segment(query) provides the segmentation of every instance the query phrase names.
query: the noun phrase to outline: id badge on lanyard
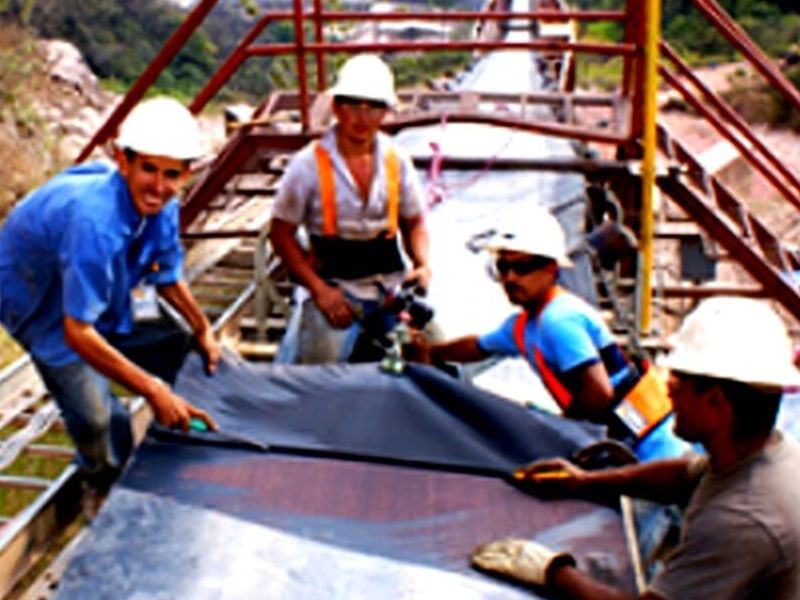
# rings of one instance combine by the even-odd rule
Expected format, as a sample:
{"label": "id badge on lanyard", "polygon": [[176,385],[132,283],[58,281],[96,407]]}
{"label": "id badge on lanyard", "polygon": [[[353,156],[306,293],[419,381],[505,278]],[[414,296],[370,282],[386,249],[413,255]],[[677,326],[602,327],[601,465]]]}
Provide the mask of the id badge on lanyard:
{"label": "id badge on lanyard", "polygon": [[131,307],[134,322],[152,321],[158,319],[160,315],[157,294],[155,286],[142,283],[131,291]]}
{"label": "id badge on lanyard", "polygon": [[[158,319],[160,314],[156,289],[154,285],[145,284],[143,279],[136,287],[131,290],[131,309],[134,322],[152,321]],[[143,218],[134,235],[133,241],[129,251],[131,256],[138,257],[141,248],[143,231],[147,222],[147,218]],[[151,267],[152,271],[158,271],[158,263],[154,263]]]}

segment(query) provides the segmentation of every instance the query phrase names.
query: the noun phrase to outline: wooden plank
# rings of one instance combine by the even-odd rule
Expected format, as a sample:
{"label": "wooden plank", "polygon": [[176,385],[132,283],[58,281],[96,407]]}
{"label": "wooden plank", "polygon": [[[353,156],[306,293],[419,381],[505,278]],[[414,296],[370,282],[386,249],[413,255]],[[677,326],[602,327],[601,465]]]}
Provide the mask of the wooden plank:
{"label": "wooden plank", "polygon": [[58,554],[42,573],[21,595],[19,600],[46,600],[52,597],[56,591],[60,580],[66,568],[82,541],[88,533],[88,529],[81,529]]}
{"label": "wooden plank", "polygon": [[271,361],[277,355],[278,347],[278,343],[264,343],[244,341],[239,341],[236,345],[238,350],[241,355],[252,360],[261,361]]}
{"label": "wooden plank", "polygon": [[0,488],[36,490],[42,490],[48,488],[52,481],[45,478],[29,476],[7,475],[0,475]]}
{"label": "wooden plank", "polygon": [[63,446],[48,444],[32,444],[25,449],[24,452],[29,455],[38,457],[51,458],[69,459],[75,456],[75,449],[69,446]]}

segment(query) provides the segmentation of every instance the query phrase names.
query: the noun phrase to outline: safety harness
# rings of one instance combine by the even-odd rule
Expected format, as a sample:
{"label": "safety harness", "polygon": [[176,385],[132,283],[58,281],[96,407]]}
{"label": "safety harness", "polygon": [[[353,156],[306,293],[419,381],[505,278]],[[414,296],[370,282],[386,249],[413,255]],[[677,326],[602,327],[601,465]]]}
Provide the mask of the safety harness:
{"label": "safety harness", "polygon": [[364,240],[351,240],[338,237],[338,226],[334,168],[330,153],[317,142],[314,147],[319,182],[322,219],[322,235],[311,235],[311,241],[319,266],[318,272],[323,277],[350,280],[382,273],[391,273],[404,269],[404,264],[396,241],[399,219],[400,189],[400,160],[395,151],[389,147],[384,160],[384,168],[386,184],[387,223],[386,228],[381,234],[372,239]]}
{"label": "safety harness", "polygon": [[[647,361],[641,361],[640,377],[624,396],[618,399],[613,412],[637,440],[641,440],[670,414],[671,408],[666,382]],[[539,347],[532,343],[531,351],[536,367],[543,383],[561,409],[565,411],[571,406],[573,399],[572,395],[548,366]],[[521,311],[515,321],[513,328],[514,341],[523,357],[527,356],[525,344],[525,328],[530,316],[527,311]],[[536,316],[537,321],[547,305],[554,299],[567,292],[555,285],[549,292],[539,312]]]}
{"label": "safety harness", "polygon": [[[333,163],[330,154],[324,149],[320,143],[315,143],[315,152],[320,189],[320,199],[322,208],[323,232],[324,236],[336,236],[338,231],[336,205],[336,198]],[[394,150],[389,147],[384,160],[384,166],[387,189],[387,237],[391,238],[395,236],[398,228],[400,192],[400,161]]]}

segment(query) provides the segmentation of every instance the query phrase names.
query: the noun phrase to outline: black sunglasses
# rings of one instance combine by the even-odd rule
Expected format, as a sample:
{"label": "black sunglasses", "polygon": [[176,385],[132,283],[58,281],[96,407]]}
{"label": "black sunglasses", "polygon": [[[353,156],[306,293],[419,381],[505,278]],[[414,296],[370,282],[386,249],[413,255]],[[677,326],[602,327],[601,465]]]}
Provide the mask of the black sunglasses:
{"label": "black sunglasses", "polygon": [[355,107],[363,105],[372,110],[385,110],[388,108],[387,104],[381,101],[377,100],[366,99],[346,96],[335,96],[335,102],[341,105],[351,107]]}
{"label": "black sunglasses", "polygon": [[512,271],[518,275],[527,275],[544,268],[554,263],[554,260],[546,257],[536,256],[513,260],[502,258],[498,258],[495,263],[497,273],[504,276]]}

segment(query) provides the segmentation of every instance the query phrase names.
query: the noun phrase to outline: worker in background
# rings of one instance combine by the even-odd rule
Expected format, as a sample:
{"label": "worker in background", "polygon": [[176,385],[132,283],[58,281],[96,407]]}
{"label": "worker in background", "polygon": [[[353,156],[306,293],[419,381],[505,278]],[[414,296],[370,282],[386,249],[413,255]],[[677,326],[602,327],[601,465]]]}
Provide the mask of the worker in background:
{"label": "worker in background", "polygon": [[121,472],[132,450],[131,416],[109,389],[109,379],[144,397],[160,424],[186,430],[194,417],[215,429],[211,417],[171,391],[171,384],[192,341],[189,334],[161,316],[156,299],[157,292],[183,316],[193,330],[194,340],[210,371],[215,370],[221,350],[207,320],[182,278],[183,254],[179,238],[178,201],[175,196],[190,176],[190,161],[200,155],[202,146],[198,124],[186,108],[170,98],[153,98],[136,106],[122,125],[114,149],[116,165],[100,161],[71,167],[29,194],[13,209],[0,233],[0,320],[31,356],[45,384],[58,405],[92,489],[104,493]]}
{"label": "worker in background", "polygon": [[[365,54],[351,57],[340,69],[336,85],[330,91],[335,124],[317,141],[310,143],[293,157],[286,170],[272,209],[270,241],[294,280],[302,286],[278,358],[280,362],[317,363],[347,360],[356,337],[356,319],[374,310],[384,293],[395,289],[404,281],[414,281],[421,290],[427,289],[431,273],[428,260],[428,235],[424,220],[422,188],[409,157],[379,127],[396,100],[392,71],[379,57]],[[296,236],[301,228],[309,243],[306,248]],[[407,256],[402,255],[399,239]]]}
{"label": "worker in background", "polygon": [[494,331],[480,336],[474,335],[432,344],[419,339],[410,345],[408,358],[433,363],[481,361],[492,356],[522,356],[527,360],[567,417],[588,420],[607,425],[611,437],[626,442],[640,460],[679,455],[688,447],[671,433],[672,419],[665,381],[645,363],[637,364],[627,358],[613,339],[600,313],[583,300],[558,285],[559,268],[572,265],[567,256],[564,232],[555,217],[543,207],[532,206],[524,218],[516,217],[503,222],[485,244],[492,257],[491,268],[511,303],[520,306],[522,310],[510,316]]}
{"label": "worker in background", "polygon": [[[792,363],[791,345],[781,319],[764,303],[753,299],[720,297],[703,301],[685,321],[675,337],[674,346],[665,363],[671,370],[669,389],[674,408],[676,433],[688,441],[701,444],[708,454],[597,471],[586,472],[561,459],[536,462],[520,470],[535,492],[593,498],[624,494],[662,501],[688,502],[677,548],[667,559],[664,567],[651,581],[641,598],[652,600],[762,599],[793,600],[800,598],[800,482],[796,475],[800,452],[797,442],[774,429],[783,389],[800,383],[800,375]],[[596,582],[575,567],[575,561],[567,554],[554,552],[533,541],[505,539],[482,546],[472,555],[475,566],[548,589],[559,598],[622,599],[630,596]],[[564,475],[560,478],[545,478],[541,473],[555,471]]]}

